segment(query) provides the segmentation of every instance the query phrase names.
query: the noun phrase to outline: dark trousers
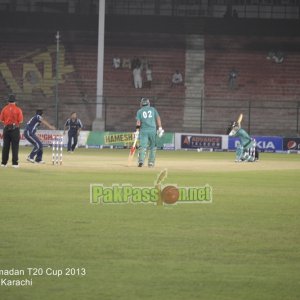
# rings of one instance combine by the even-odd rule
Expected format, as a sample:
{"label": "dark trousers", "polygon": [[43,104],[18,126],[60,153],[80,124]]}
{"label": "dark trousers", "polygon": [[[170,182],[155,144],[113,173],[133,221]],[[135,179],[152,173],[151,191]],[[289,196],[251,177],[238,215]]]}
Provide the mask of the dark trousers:
{"label": "dark trousers", "polygon": [[43,145],[42,143],[36,135],[25,129],[24,134],[25,137],[34,147],[29,156],[31,158],[29,159],[34,159],[34,157],[36,157],[35,160],[36,161],[38,162],[42,160],[43,152]]}
{"label": "dark trousers", "polygon": [[[68,151],[74,151],[75,148],[77,144],[78,140],[77,132],[70,132],[69,130],[68,135],[68,143],[67,148],[68,146]],[[72,141],[73,139],[73,143],[72,145]]]}
{"label": "dark trousers", "polygon": [[18,155],[19,149],[20,133],[20,129],[18,128],[8,129],[6,126],[3,131],[3,139],[2,160],[2,164],[5,165],[7,164],[9,158],[10,144],[12,147],[12,164],[14,165],[18,165]]}

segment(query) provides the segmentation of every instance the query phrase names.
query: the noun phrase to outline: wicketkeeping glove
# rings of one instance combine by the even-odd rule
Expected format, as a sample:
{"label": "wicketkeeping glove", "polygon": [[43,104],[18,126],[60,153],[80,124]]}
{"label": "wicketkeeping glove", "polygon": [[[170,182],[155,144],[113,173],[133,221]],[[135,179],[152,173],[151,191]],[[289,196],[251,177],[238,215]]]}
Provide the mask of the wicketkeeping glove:
{"label": "wicketkeeping glove", "polygon": [[164,133],[164,130],[161,128],[163,127],[159,127],[157,131],[157,134],[160,139],[163,135]]}

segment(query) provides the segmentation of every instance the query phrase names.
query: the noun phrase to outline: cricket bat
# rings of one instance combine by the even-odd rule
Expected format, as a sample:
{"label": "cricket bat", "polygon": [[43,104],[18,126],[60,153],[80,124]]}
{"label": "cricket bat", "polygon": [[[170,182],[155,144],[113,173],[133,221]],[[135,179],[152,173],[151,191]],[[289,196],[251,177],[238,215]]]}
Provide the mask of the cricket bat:
{"label": "cricket bat", "polygon": [[243,118],[243,114],[241,113],[239,116],[239,117],[237,121],[238,125],[241,126],[241,123]]}
{"label": "cricket bat", "polygon": [[132,162],[136,149],[136,146],[139,134],[139,133],[138,129],[135,133],[135,137],[134,142],[131,148],[130,149],[129,155],[128,158],[128,166],[130,166]]}

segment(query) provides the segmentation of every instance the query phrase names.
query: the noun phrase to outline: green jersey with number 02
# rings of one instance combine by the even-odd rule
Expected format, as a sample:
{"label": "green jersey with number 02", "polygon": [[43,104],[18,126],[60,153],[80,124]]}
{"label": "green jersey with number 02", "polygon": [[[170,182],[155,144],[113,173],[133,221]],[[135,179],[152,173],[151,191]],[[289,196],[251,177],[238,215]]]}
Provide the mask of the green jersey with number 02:
{"label": "green jersey with number 02", "polygon": [[136,117],[136,119],[140,121],[141,123],[141,131],[149,132],[150,131],[156,131],[156,121],[158,116],[159,118],[159,115],[157,111],[154,107],[146,106],[145,106],[138,110]]}

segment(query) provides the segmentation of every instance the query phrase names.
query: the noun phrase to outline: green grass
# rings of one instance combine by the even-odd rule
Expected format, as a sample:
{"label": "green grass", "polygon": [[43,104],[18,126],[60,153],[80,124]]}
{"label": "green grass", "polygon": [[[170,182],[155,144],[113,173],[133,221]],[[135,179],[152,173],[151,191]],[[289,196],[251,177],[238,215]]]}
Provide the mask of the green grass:
{"label": "green grass", "polygon": [[[0,300],[92,299],[109,300],[121,299],[130,300],[151,299],[155,300],[184,299],[223,300],[300,299],[299,279],[300,273],[299,231],[300,225],[300,190],[299,186],[300,170],[299,155],[263,154],[260,162],[252,164],[235,164],[231,153],[158,152],[157,168],[125,168],[128,151],[118,150],[79,150],[73,155],[66,156],[63,167],[31,165],[23,160],[29,149],[21,149],[21,168],[16,170],[11,168],[0,169],[1,190],[0,197],[0,269],[23,269],[30,267],[63,269],[67,267],[86,268],[86,276],[63,277],[45,276],[33,276],[33,287],[0,287]],[[151,205],[93,205],[89,203],[89,183],[102,183],[109,185],[116,183],[129,183],[139,186],[151,186],[160,170],[165,167],[169,168],[166,182],[192,186],[210,184],[213,188],[213,202],[209,204],[179,204],[174,206],[158,207]],[[50,161],[50,151],[46,150],[46,159]],[[282,168],[283,164],[291,167]],[[20,279],[16,276],[9,279]]]}

